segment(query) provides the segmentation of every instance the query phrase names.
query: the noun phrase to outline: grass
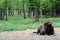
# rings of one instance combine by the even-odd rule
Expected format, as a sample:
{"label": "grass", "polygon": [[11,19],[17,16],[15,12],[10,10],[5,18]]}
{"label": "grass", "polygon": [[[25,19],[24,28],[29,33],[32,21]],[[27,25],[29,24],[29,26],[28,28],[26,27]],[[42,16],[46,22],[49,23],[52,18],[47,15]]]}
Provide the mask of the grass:
{"label": "grass", "polygon": [[23,15],[15,15],[13,16],[8,16],[8,21],[3,20],[2,22],[0,19],[0,31],[13,31],[24,30],[28,28],[30,29],[34,29],[37,28],[42,25],[42,23],[46,21],[47,20],[51,20],[53,24],[54,27],[60,27],[60,18],[43,18],[39,20],[41,21],[34,23],[32,23],[32,21],[31,17],[27,17],[25,20],[23,17]]}

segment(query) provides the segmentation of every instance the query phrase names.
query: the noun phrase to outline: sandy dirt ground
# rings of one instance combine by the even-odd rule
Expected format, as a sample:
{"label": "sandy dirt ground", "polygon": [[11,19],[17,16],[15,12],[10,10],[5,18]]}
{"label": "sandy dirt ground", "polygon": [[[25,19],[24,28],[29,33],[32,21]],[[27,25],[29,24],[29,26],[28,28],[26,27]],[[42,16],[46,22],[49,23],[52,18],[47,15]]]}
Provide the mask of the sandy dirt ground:
{"label": "sandy dirt ground", "polygon": [[9,31],[1,32],[0,33],[0,40],[60,40],[60,28],[56,28],[54,29],[56,34],[57,35],[53,35],[49,36],[45,35],[44,36],[38,35],[34,33],[32,33],[36,31],[36,28],[35,30],[31,29],[29,29],[22,31],[11,31],[7,32]]}

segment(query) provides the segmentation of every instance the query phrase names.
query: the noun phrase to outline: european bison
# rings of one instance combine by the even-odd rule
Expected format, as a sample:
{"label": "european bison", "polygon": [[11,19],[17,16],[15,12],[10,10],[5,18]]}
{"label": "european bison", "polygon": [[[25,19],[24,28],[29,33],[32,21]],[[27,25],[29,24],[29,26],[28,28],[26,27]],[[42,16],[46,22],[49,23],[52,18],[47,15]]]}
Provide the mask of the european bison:
{"label": "european bison", "polygon": [[49,20],[42,25],[44,26],[39,27],[37,30],[37,34],[44,35],[53,35],[54,33],[54,27],[52,26],[52,22]]}

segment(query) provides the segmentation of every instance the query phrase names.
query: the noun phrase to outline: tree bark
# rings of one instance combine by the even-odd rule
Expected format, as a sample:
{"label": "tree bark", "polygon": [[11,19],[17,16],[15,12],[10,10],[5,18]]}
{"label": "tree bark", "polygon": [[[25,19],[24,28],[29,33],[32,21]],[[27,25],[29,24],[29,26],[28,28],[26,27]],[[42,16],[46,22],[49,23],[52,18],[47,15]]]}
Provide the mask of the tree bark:
{"label": "tree bark", "polygon": [[23,8],[24,19],[26,19],[26,15],[24,7],[24,0],[22,0],[22,4]]}
{"label": "tree bark", "polygon": [[8,7],[6,7],[6,22],[8,20],[7,16],[8,12]]}
{"label": "tree bark", "polygon": [[32,16],[31,15],[31,10],[28,10],[28,17]]}
{"label": "tree bark", "polygon": [[56,13],[55,4],[54,2],[54,17],[56,17]]}
{"label": "tree bark", "polygon": [[53,10],[54,14],[53,12],[54,16],[55,17],[56,17],[56,13],[55,4],[55,0],[53,0]]}
{"label": "tree bark", "polygon": [[38,11],[39,11],[37,8],[37,6],[34,10],[33,15],[33,22],[38,22],[39,20],[39,16],[40,16]]}
{"label": "tree bark", "polygon": [[19,8],[18,10],[18,15],[20,15],[21,14],[21,10]]}
{"label": "tree bark", "polygon": [[11,14],[13,17],[14,14],[14,10],[12,8],[11,10]]}
{"label": "tree bark", "polygon": [[4,20],[4,17],[2,11],[0,11],[0,20]]}
{"label": "tree bark", "polygon": [[42,3],[40,3],[41,7],[40,5],[40,17],[41,19],[43,15],[42,8]]}
{"label": "tree bark", "polygon": [[50,16],[52,16],[52,7],[50,7]]}

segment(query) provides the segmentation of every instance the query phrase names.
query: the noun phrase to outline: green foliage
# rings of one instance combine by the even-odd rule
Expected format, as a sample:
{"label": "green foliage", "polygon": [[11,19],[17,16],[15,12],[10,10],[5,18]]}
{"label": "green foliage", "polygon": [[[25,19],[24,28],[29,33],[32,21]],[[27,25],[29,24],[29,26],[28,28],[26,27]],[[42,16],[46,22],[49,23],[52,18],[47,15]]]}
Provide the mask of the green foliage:
{"label": "green foliage", "polygon": [[4,9],[3,8],[3,4],[4,0],[0,0],[0,10]]}
{"label": "green foliage", "polygon": [[28,8],[32,10],[36,9],[34,8],[36,7],[40,7],[40,1],[38,0],[29,0],[29,7]]}
{"label": "green foliage", "polygon": [[[22,9],[22,0],[0,0],[0,9],[4,8],[5,7],[11,8],[14,9]],[[25,3],[24,7],[25,5],[25,9],[27,9],[27,0],[25,0],[24,5]]]}
{"label": "green foliage", "polygon": [[20,30],[24,30],[28,28],[29,29],[35,29],[42,25],[46,20],[51,20],[53,24],[53,26],[58,27],[60,27],[60,23],[58,22],[60,22],[60,18],[44,18],[39,20],[41,21],[34,23],[32,23],[32,19],[30,18],[28,18],[28,15],[26,19],[23,18],[23,15],[13,15],[15,16],[10,16],[8,17],[8,21],[3,20],[5,21],[0,21],[0,31],[15,31]]}
{"label": "green foliage", "polygon": [[[55,1],[58,11],[60,7],[60,5],[59,7],[60,1],[58,0],[24,0],[24,4],[25,10],[32,9],[34,9],[36,7],[40,7],[40,9],[46,9],[50,8],[53,4]],[[0,0],[0,9],[4,8],[4,6],[6,6],[13,9],[22,9],[22,2],[23,4],[22,0]],[[42,8],[41,6],[42,3]]]}

